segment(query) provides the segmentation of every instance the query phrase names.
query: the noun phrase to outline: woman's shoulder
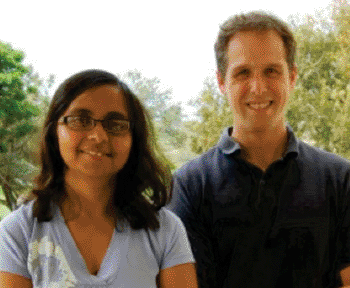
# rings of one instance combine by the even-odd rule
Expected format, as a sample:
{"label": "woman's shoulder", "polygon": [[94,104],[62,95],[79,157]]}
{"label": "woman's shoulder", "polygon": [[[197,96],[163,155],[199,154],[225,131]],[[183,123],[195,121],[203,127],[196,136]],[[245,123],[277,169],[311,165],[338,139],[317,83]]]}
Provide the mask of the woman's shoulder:
{"label": "woman's shoulder", "polygon": [[164,207],[159,210],[158,214],[160,226],[158,230],[154,232],[154,236],[150,238],[153,242],[158,244],[159,260],[160,265],[161,269],[168,268],[177,265],[192,262],[194,262],[193,256],[185,227],[180,218],[175,214],[166,208]]}
{"label": "woman's shoulder", "polygon": [[160,224],[161,228],[168,229],[175,228],[173,227],[179,226],[183,227],[183,223],[181,219],[174,213],[168,209],[164,207],[162,207],[158,212],[158,217]]}
{"label": "woman's shoulder", "polygon": [[0,262],[0,271],[6,271],[22,275],[28,278],[29,276],[25,268],[25,260],[28,254],[28,247],[32,234],[32,230],[34,223],[33,215],[32,211],[33,203],[29,202],[22,205],[14,211],[1,220],[0,225],[0,253],[1,257]]}
{"label": "woman's shoulder", "polygon": [[171,211],[164,207],[162,207],[156,212],[156,216],[159,222],[159,228],[157,229],[152,229],[148,228],[144,229],[137,229],[135,230],[131,228],[129,223],[125,222],[120,223],[117,227],[117,230],[122,231],[126,231],[130,230],[135,237],[138,233],[139,234],[141,235],[145,233],[147,234],[160,235],[166,233],[173,232],[171,233],[177,232],[180,228],[180,230],[184,229],[184,226],[180,218],[175,214]]}
{"label": "woman's shoulder", "polygon": [[154,230],[149,232],[151,234],[161,242],[165,241],[169,241],[169,239],[175,239],[179,237],[183,237],[186,233],[184,225],[180,218],[175,214],[163,206],[158,212],[157,215],[159,222],[159,229]]}
{"label": "woman's shoulder", "polygon": [[13,211],[5,217],[0,221],[0,230],[7,229],[13,230],[14,229],[19,229],[19,228],[27,230],[28,229],[33,225],[34,218],[33,217],[33,210],[34,200],[23,204],[15,210]]}

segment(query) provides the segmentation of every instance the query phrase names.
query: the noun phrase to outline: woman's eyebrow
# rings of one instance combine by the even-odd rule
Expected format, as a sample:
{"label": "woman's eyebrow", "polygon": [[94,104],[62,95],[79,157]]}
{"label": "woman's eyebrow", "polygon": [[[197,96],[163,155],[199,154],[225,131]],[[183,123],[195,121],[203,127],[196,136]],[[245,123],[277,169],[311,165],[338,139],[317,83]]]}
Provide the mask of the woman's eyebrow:
{"label": "woman's eyebrow", "polygon": [[[127,116],[120,112],[114,111],[110,111],[112,112],[109,112],[102,118],[107,119],[116,119],[127,120],[128,118]],[[72,114],[79,115],[84,115],[91,116],[92,118],[93,113],[91,110],[84,108],[75,108],[70,112],[71,116]]]}
{"label": "woman's eyebrow", "polygon": [[82,114],[89,115],[93,114],[91,110],[83,108],[77,108],[73,109],[70,113],[71,114]]}
{"label": "woman's eyebrow", "polygon": [[124,115],[124,114],[120,112],[112,111],[113,112],[108,112],[106,116],[103,118],[108,119],[106,118],[111,119],[111,118],[116,119],[126,120],[128,119],[127,115]]}

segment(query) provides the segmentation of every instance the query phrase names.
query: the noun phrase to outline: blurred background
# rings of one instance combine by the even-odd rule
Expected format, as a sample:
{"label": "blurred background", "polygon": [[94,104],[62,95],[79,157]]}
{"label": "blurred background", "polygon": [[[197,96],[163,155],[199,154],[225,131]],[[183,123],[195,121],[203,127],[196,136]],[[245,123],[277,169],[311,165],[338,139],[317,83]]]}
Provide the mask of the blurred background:
{"label": "blurred background", "polygon": [[9,1],[1,4],[0,33],[0,219],[14,209],[18,197],[32,188],[31,181],[39,171],[36,162],[42,123],[55,90],[62,81],[78,71],[93,68],[104,69],[116,74],[129,84],[151,113],[157,132],[157,138],[169,164],[173,170],[215,145],[225,127],[234,125],[226,99],[219,93],[215,78],[215,62],[213,46],[220,26],[230,15],[255,10],[262,10],[273,14],[284,20],[292,27],[298,42],[298,52],[297,61],[299,76],[295,91],[290,100],[287,117],[297,136],[313,145],[334,153],[350,158],[350,11],[350,5],[347,0],[294,1],[290,2],[272,1],[214,1],[141,1],[71,1]]}

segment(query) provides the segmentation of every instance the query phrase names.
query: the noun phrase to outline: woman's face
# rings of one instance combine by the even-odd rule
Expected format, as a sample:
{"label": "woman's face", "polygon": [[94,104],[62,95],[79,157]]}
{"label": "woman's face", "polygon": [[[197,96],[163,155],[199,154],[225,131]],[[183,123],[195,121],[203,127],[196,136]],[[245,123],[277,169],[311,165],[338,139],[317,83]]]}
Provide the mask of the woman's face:
{"label": "woman's face", "polygon": [[[96,177],[100,180],[106,179],[110,179],[123,168],[127,161],[132,147],[132,135],[131,130],[121,134],[116,135],[107,133],[104,129],[101,122],[97,122],[94,128],[88,131],[79,131],[72,129],[61,122],[57,127],[57,134],[60,153],[67,167],[66,172],[74,175]],[[80,116],[89,117],[99,120],[110,119],[125,120],[129,119],[125,98],[121,91],[116,86],[110,85],[103,85],[86,91],[79,95],[71,104],[59,120],[59,123],[66,116]]]}

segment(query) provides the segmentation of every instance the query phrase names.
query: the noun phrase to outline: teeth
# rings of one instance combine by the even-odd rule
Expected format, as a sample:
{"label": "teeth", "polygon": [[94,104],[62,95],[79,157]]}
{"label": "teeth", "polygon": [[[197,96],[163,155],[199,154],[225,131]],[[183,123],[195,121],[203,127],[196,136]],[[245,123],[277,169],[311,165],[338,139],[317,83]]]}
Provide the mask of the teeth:
{"label": "teeth", "polygon": [[101,157],[102,155],[102,153],[98,152],[88,151],[84,151],[84,152],[89,154],[94,155]]}
{"label": "teeth", "polygon": [[247,104],[254,109],[262,109],[267,108],[270,104],[270,102],[262,104]]}

